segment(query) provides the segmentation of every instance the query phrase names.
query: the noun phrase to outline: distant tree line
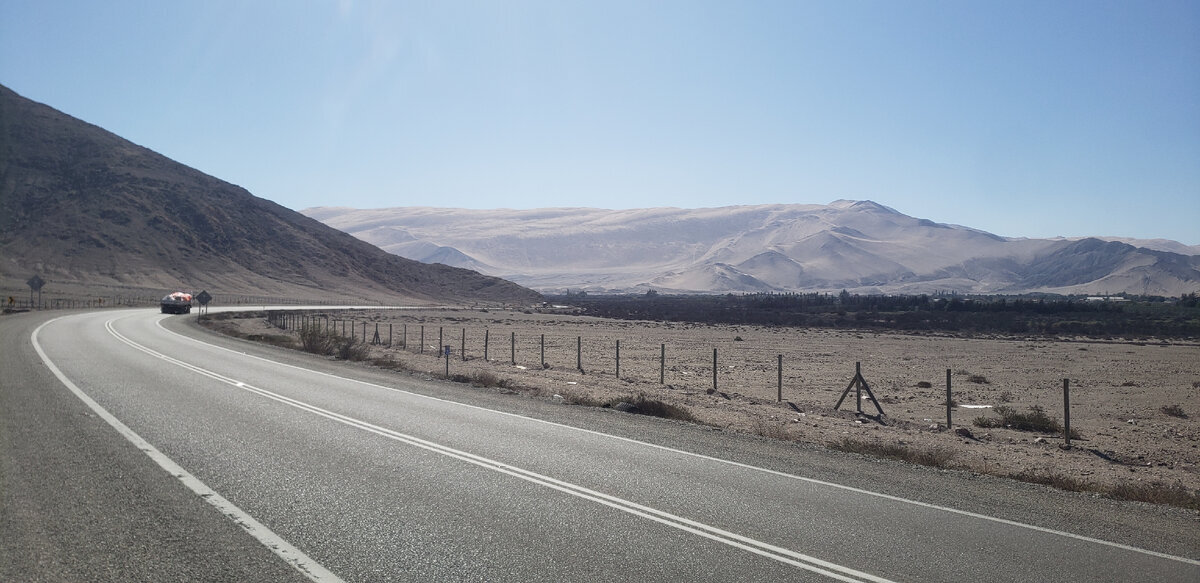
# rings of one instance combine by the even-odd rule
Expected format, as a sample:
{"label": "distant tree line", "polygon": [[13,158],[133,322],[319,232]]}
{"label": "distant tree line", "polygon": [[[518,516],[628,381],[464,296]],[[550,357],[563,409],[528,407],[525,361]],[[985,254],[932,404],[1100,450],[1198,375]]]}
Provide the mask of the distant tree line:
{"label": "distant tree line", "polygon": [[771,293],[711,295],[668,295],[651,292],[641,295],[603,295],[575,294],[547,297],[553,302],[581,307],[590,315],[622,319],[778,326],[1043,335],[1067,335],[1175,338],[1200,338],[1200,305],[1194,292],[1173,301],[1166,298],[1124,298],[1120,301],[1096,301],[1081,297],[1050,296],[860,295],[843,291],[839,294],[815,293]]}

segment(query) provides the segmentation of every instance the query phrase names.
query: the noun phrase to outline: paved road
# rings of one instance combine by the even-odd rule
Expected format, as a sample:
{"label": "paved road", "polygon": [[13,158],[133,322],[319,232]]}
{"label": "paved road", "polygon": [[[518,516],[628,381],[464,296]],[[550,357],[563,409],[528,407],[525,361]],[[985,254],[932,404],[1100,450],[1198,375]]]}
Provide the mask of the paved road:
{"label": "paved road", "polygon": [[1117,502],[967,474],[910,467],[637,416],[556,404],[334,362],[211,335],[194,327],[193,316],[164,316],[148,310],[12,315],[0,320],[0,580],[11,581],[663,581],[1132,581],[1200,581],[1200,520],[1194,512]]}

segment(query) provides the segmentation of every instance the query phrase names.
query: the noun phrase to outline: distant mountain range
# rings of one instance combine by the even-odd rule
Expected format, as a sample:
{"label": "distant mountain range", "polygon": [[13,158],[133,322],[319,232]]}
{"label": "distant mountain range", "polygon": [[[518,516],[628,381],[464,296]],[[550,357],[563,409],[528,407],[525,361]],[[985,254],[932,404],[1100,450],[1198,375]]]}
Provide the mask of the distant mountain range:
{"label": "distant mountain range", "polygon": [[1147,294],[1172,296],[1200,290],[1200,248],[1166,240],[1136,240],[1099,237],[1072,239],[1010,239],[975,229],[914,218],[874,202],[841,200],[825,205],[765,205],[696,209],[662,208],[623,210],[572,208],[475,210],[415,207],[361,210],[335,207],[310,208],[301,212],[400,256],[424,262],[460,266],[499,276],[543,292],[638,292],[652,289],[668,293],[778,292],[848,290],[854,293],[980,293]]}
{"label": "distant mountain range", "polygon": [[436,303],[487,302],[534,302],[541,296],[508,281],[449,266],[427,264],[399,257],[237,187],[178,163],[99,128],[22,97],[0,85],[0,285],[7,290],[21,290],[27,278],[38,274],[51,289],[104,287],[131,290],[206,290],[217,293],[351,301],[358,299]]}

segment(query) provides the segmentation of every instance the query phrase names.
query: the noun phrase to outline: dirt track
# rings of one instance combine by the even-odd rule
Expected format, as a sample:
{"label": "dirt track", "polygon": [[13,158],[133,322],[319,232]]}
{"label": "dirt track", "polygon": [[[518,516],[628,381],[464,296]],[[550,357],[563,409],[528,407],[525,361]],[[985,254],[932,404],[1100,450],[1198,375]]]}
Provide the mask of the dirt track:
{"label": "dirt track", "polygon": [[[385,344],[390,323],[393,347],[373,346],[375,357],[389,356],[413,371],[442,374],[446,361],[437,357],[439,332],[451,347],[450,374],[488,370],[530,394],[570,403],[604,401],[637,394],[687,408],[699,422],[770,437],[828,444],[848,439],[953,453],[946,467],[1004,475],[1026,473],[1056,475],[1101,485],[1158,482],[1200,491],[1200,345],[1176,343],[1120,343],[1081,339],[1069,340],[981,338],[804,329],[606,320],[577,316],[491,310],[424,310],[335,313],[329,317],[351,322],[360,338],[366,321],[369,340],[378,328]],[[1067,451],[1059,435],[977,427],[971,423],[978,416],[997,417],[993,408],[1003,405],[1024,412],[1037,405],[1059,421],[1063,420],[1063,378],[1070,379],[1071,427],[1082,435]],[[883,424],[854,415],[854,390],[838,412],[832,408],[853,377],[856,361],[886,414]],[[953,424],[971,431],[968,438],[946,430],[945,370],[952,370]],[[235,320],[243,333],[282,333],[260,320]],[[779,354],[783,361],[783,403],[777,403]],[[1162,408],[1177,406],[1187,418],[1166,414]],[[716,387],[713,391],[713,349],[717,352]],[[620,378],[616,377],[618,340],[620,344]],[[418,346],[422,325],[424,329],[424,354]],[[863,410],[874,414],[874,407],[864,399]],[[665,366],[659,366],[665,345]]]}

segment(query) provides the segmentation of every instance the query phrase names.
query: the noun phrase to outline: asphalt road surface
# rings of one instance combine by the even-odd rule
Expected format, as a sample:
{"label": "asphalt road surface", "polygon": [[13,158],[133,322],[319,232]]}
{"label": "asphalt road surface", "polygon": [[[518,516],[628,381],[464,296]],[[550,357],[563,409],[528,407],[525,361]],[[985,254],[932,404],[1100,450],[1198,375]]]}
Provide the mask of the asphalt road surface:
{"label": "asphalt road surface", "polygon": [[18,314],[0,319],[0,581],[1200,581],[1200,515],[1191,511],[1120,502],[960,472],[920,468],[607,410],[565,405],[337,362],[214,335],[195,326],[195,316],[167,316],[146,309]]}

